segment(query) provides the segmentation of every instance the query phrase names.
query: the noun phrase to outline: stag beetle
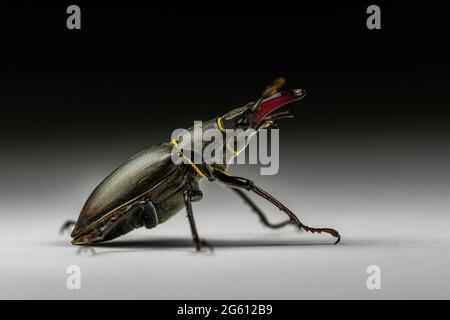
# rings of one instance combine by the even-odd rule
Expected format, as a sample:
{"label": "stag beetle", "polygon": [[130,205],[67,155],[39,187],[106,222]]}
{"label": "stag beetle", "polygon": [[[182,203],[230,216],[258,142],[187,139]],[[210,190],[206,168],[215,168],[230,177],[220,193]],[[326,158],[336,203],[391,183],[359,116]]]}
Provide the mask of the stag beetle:
{"label": "stag beetle", "polygon": [[[193,242],[198,252],[204,247],[213,248],[204,240],[199,237],[194,219],[192,203],[201,200],[203,195],[198,184],[203,178],[221,183],[236,192],[259,216],[264,225],[271,228],[278,228],[291,224],[309,232],[328,233],[336,238],[335,245],[340,241],[340,235],[336,230],[329,228],[312,228],[302,223],[292,211],[268,193],[246,178],[230,175],[227,171],[229,164],[186,163],[176,164],[172,161],[171,153],[175,151],[182,154],[183,146],[176,141],[153,146],[133,156],[104,179],[93,191],[82,209],[77,222],[69,221],[64,224],[61,231],[74,224],[71,243],[77,245],[88,245],[111,240],[142,226],[150,229],[166,221],[185,207],[191,230]],[[268,86],[257,101],[232,110],[224,115],[203,123],[203,127],[219,130],[223,135],[227,129],[241,128],[248,129],[258,129],[272,126],[275,120],[291,116],[289,111],[273,112],[284,105],[302,99],[306,92],[300,89],[277,92],[285,82],[284,78],[279,78]],[[253,192],[272,203],[287,215],[289,219],[277,224],[270,223],[262,211],[243,190]]]}

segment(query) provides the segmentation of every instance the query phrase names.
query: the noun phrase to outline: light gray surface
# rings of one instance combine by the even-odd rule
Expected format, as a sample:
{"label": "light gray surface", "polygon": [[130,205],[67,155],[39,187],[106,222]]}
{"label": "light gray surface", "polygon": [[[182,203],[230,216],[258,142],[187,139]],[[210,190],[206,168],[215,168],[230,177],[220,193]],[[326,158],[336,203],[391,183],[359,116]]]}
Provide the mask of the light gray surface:
{"label": "light gray surface", "polygon": [[[118,298],[179,299],[216,298],[237,299],[364,298],[375,299],[450,298],[450,196],[450,155],[447,137],[435,136],[424,137],[406,136],[367,137],[330,135],[307,135],[296,140],[282,143],[279,175],[261,177],[257,166],[233,167],[233,172],[249,177],[286,204],[306,225],[336,227],[344,238],[339,246],[328,245],[334,240],[327,236],[299,233],[292,227],[275,231],[264,228],[253,213],[233,193],[214,184],[209,188],[203,185],[205,196],[201,202],[193,204],[200,235],[216,245],[215,255],[196,254],[191,246],[189,226],[184,211],[154,230],[138,230],[105,246],[96,248],[96,257],[85,253],[77,256],[77,249],[69,244],[69,236],[58,236],[58,229],[64,220],[76,217],[89,194],[101,180],[130,155],[142,149],[144,144],[131,138],[115,141],[113,145],[92,142],[90,147],[83,144],[67,147],[67,143],[46,148],[36,146],[31,150],[17,147],[2,154],[0,193],[0,298],[56,298],[71,299]],[[80,265],[82,273],[82,289],[69,291],[66,287],[66,267],[73,264]],[[373,264],[381,267],[381,290],[367,290],[366,285],[366,267]],[[285,218],[275,208],[254,197],[274,222]]]}
{"label": "light gray surface", "polygon": [[[102,173],[92,177],[86,183],[39,193],[23,202],[3,202],[0,229],[0,298],[75,299],[119,298],[130,299],[317,299],[328,298],[335,299],[450,298],[450,257],[449,214],[450,200],[445,189],[426,190],[418,187],[392,190],[374,185],[355,185],[351,188],[318,188],[305,183],[295,187],[291,184],[283,185],[281,177],[276,179],[277,188],[270,188],[270,178],[260,176],[256,179],[297,212],[302,221],[310,225],[336,227],[343,236],[342,245],[329,245],[333,240],[328,236],[299,233],[292,227],[274,231],[264,228],[253,213],[232,193],[215,186],[207,190],[203,201],[193,206],[201,235],[216,246],[215,254],[196,254],[191,246],[188,223],[183,212],[154,230],[138,230],[103,247],[95,247],[95,257],[86,252],[77,255],[77,248],[69,244],[67,235],[60,237],[56,231],[64,219],[73,217],[83,203],[90,182],[94,185]],[[66,285],[66,267],[73,264],[80,265],[82,273],[82,290],[67,290]],[[373,264],[379,265],[382,273],[381,290],[367,290],[366,285],[366,267]],[[268,205],[262,205],[273,221],[279,221],[283,215]]]}

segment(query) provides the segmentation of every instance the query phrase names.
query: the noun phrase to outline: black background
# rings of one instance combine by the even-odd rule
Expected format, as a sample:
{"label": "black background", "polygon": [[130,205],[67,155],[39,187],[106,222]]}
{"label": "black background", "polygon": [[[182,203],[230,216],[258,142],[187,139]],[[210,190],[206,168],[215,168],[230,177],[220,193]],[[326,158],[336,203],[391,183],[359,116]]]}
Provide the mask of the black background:
{"label": "black background", "polygon": [[341,3],[333,5],[322,3],[314,7],[301,4],[295,6],[282,3],[261,4],[253,7],[234,4],[180,6],[176,4],[164,6],[128,7],[106,4],[95,7],[80,3],[82,14],[82,30],[66,29],[66,3],[55,7],[33,5],[3,9],[1,34],[2,38],[0,86],[0,104],[3,117],[2,136],[19,139],[31,131],[34,137],[45,133],[45,139],[83,132],[87,137],[112,127],[127,128],[122,134],[155,126],[170,132],[173,128],[190,126],[192,120],[205,120],[258,97],[264,86],[280,74],[288,79],[287,87],[302,87],[310,93],[295,113],[301,125],[315,125],[317,130],[361,130],[366,133],[388,130],[412,130],[419,133],[447,129],[448,111],[448,25],[443,8],[433,5],[422,6],[403,2],[396,7],[380,4],[382,11],[382,30],[367,30],[366,25],[366,4],[351,6]]}

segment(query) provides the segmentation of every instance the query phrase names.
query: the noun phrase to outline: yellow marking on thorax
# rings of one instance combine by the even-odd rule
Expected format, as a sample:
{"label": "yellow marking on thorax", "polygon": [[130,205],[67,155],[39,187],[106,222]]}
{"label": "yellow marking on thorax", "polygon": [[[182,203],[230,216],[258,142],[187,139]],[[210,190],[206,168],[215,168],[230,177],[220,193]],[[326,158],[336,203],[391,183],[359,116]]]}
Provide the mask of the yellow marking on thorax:
{"label": "yellow marking on thorax", "polygon": [[196,164],[192,162],[189,158],[184,155],[182,151],[179,147],[177,142],[174,138],[170,143],[179,153],[182,157],[188,161],[189,163],[194,169],[201,177],[205,177],[205,174],[200,170]]}
{"label": "yellow marking on thorax", "polygon": [[223,128],[222,123],[221,117],[218,117],[217,120],[217,125],[220,131],[224,133],[226,132],[225,128]]}

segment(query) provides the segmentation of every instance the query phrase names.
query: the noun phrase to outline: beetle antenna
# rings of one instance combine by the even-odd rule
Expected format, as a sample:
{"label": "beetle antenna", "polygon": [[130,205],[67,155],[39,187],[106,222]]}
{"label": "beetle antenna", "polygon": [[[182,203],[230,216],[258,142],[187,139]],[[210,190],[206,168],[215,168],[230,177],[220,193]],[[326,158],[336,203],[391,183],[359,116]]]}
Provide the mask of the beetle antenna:
{"label": "beetle antenna", "polygon": [[285,78],[281,77],[278,77],[280,78],[276,78],[269,86],[268,85],[262,95],[263,98],[266,98],[271,96],[275,94],[277,91],[279,89],[284,85],[286,81]]}

